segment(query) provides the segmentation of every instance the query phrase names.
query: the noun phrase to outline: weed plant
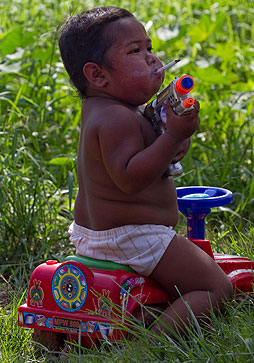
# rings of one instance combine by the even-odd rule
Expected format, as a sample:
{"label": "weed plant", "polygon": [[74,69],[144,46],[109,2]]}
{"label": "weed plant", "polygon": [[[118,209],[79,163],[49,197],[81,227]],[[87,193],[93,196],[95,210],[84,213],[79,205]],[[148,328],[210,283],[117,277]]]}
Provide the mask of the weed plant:
{"label": "weed plant", "polygon": [[[31,272],[36,265],[48,258],[62,258],[72,251],[66,231],[72,219],[73,204],[77,189],[76,168],[76,154],[79,135],[80,101],[69,81],[60,59],[56,31],[58,24],[70,15],[95,6],[114,5],[129,8],[145,26],[152,40],[154,50],[164,63],[179,57],[182,61],[166,74],[164,86],[170,82],[176,75],[191,74],[196,82],[192,95],[200,101],[200,128],[193,137],[191,149],[183,161],[184,173],[175,179],[176,186],[193,185],[207,185],[229,188],[234,194],[233,205],[214,210],[207,219],[207,236],[211,239],[213,247],[220,251],[254,257],[253,239],[254,235],[253,191],[254,187],[253,167],[254,161],[253,145],[254,125],[254,9],[252,0],[220,0],[216,1],[178,0],[117,0],[113,1],[97,0],[44,0],[1,0],[0,7],[0,235],[0,276],[1,288],[7,288],[13,298],[0,312],[1,334],[1,361],[50,361],[47,353],[38,360],[33,357],[36,349],[31,342],[31,333],[17,327],[15,317],[18,302],[26,288]],[[141,361],[200,362],[249,361],[253,355],[253,312],[247,303],[235,308],[229,307],[228,318],[213,318],[214,330],[209,334],[209,339],[193,337],[193,344],[173,348],[166,338],[150,338],[145,329],[140,335],[140,339],[133,343],[123,342],[120,346],[86,353],[89,362],[132,362]],[[178,230],[185,231],[185,220],[180,216]]]}

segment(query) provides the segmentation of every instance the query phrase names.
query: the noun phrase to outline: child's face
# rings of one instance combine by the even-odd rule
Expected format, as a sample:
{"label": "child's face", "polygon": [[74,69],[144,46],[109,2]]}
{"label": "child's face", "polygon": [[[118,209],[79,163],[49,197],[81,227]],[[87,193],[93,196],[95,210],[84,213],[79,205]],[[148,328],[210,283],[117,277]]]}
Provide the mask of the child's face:
{"label": "child's face", "polygon": [[105,55],[111,64],[111,67],[106,70],[108,77],[108,91],[110,95],[123,101],[136,106],[147,102],[159,89],[165,77],[161,74],[156,74],[154,71],[162,66],[161,61],[152,53],[150,37],[149,39],[144,28],[136,19],[131,17],[122,19],[109,25],[106,31],[113,31],[117,34],[115,44],[107,51]]}

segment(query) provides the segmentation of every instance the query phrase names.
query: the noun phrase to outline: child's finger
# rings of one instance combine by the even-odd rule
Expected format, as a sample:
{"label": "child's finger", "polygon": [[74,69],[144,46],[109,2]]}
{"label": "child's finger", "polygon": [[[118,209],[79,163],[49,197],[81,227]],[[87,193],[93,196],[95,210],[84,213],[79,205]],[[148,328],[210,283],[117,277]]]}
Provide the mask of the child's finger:
{"label": "child's finger", "polygon": [[174,117],[176,117],[177,116],[170,105],[169,101],[167,98],[163,103],[164,109],[165,107],[165,112],[169,118],[173,116]]}
{"label": "child's finger", "polygon": [[195,99],[194,106],[194,107],[197,113],[198,113],[200,109],[200,105],[198,101],[196,100]]}

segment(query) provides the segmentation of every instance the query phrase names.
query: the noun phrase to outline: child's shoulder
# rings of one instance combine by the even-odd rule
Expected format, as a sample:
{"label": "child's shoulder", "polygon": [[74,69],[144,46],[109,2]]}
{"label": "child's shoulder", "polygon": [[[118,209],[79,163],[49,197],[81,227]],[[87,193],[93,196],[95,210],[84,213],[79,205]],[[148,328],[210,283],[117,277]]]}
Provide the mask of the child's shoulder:
{"label": "child's shoulder", "polygon": [[106,123],[108,128],[111,124],[119,124],[123,125],[125,123],[129,124],[133,122],[137,123],[137,118],[143,117],[139,107],[137,107],[125,104],[117,100],[104,97],[91,97],[86,100],[83,105],[82,112],[83,118],[84,116],[89,123],[91,121],[95,124],[102,126]]}

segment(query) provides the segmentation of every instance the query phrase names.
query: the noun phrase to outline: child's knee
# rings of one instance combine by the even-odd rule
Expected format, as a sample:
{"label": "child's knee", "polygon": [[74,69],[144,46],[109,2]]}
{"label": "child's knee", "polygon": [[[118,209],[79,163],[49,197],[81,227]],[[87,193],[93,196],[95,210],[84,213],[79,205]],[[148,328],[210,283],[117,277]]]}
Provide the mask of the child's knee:
{"label": "child's knee", "polygon": [[233,296],[233,287],[231,282],[229,278],[227,276],[226,279],[225,285],[223,289],[223,291],[225,295],[225,300],[227,301],[232,300]]}
{"label": "child's knee", "polygon": [[232,300],[233,296],[233,289],[232,284],[229,278],[225,275],[225,278],[219,282],[217,281],[216,287],[214,292],[216,296],[219,301],[218,302],[220,303]]}

